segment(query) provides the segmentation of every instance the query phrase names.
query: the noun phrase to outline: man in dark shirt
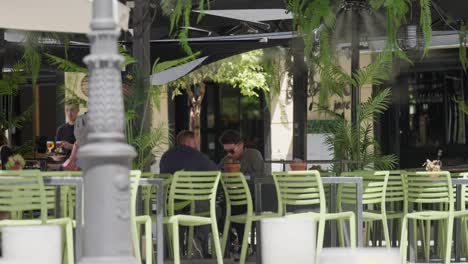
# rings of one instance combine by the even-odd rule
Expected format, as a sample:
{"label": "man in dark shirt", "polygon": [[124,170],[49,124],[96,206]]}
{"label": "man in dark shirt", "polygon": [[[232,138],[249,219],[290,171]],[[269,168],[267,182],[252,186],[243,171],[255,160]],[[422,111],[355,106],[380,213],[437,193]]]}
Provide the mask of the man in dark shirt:
{"label": "man in dark shirt", "polygon": [[61,140],[61,145],[55,147],[61,148],[63,152],[67,158],[69,157],[74,144],[76,140],[74,134],[74,124],[79,112],[79,104],[76,102],[71,100],[66,102],[65,106],[65,110],[67,119],[67,122],[62,125],[57,129],[56,138],[56,142]]}
{"label": "man in dark shirt", "polygon": [[[176,138],[177,144],[176,146],[170,149],[163,154],[160,161],[160,173],[168,173],[172,174],[179,170],[192,171],[217,171],[218,169],[215,163],[197,149],[197,143],[194,132],[185,130],[180,132],[179,132]],[[197,238],[201,241],[203,249],[199,249],[204,258],[208,252],[208,243],[210,228],[207,224],[199,227],[197,231]],[[196,211],[200,212],[209,211],[209,204],[204,202],[196,203]]]}
{"label": "man in dark shirt", "polygon": [[217,171],[218,169],[214,162],[209,159],[206,155],[197,150],[197,143],[193,132],[184,130],[179,133],[176,139],[178,145],[170,149],[163,154],[160,161],[160,173],[170,173],[172,174],[179,170],[194,171]]}

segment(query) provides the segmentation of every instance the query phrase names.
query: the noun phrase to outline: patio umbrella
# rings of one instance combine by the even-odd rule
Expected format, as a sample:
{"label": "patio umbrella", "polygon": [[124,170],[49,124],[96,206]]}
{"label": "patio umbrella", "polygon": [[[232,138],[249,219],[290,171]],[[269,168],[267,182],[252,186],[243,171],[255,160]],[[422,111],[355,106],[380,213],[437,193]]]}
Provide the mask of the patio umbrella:
{"label": "patio umbrella", "polygon": [[151,84],[154,85],[163,85],[170,82],[178,79],[184,76],[192,71],[203,63],[208,57],[209,56],[206,56],[189,62],[182,65],[171,68],[152,75],[151,78]]}
{"label": "patio umbrella", "polygon": [[[90,32],[90,25],[92,13],[92,0],[15,0],[13,1],[2,1],[2,6],[0,9],[0,28],[33,31],[79,33],[86,34]],[[120,29],[128,30],[129,8],[116,0],[114,0],[114,19]]]}

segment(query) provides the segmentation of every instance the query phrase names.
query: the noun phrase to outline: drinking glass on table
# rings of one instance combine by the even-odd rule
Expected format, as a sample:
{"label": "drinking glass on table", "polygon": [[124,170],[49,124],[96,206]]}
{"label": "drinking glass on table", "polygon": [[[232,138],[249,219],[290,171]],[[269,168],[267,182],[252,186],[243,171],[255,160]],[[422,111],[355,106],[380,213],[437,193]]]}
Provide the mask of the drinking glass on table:
{"label": "drinking glass on table", "polygon": [[55,144],[54,141],[47,141],[46,145],[48,150],[48,153],[51,153],[53,148],[54,148]]}
{"label": "drinking glass on table", "polygon": [[63,146],[63,142],[61,141],[56,141],[55,143],[56,149],[56,153],[61,153],[63,152],[62,148]]}

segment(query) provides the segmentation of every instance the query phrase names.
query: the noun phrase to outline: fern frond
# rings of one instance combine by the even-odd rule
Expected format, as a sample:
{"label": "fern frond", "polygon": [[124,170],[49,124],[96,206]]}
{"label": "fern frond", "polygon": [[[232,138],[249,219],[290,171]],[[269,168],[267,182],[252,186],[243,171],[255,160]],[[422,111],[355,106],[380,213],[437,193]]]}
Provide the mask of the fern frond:
{"label": "fern frond", "polygon": [[420,0],[420,5],[421,9],[420,14],[420,23],[424,37],[424,51],[423,56],[425,56],[429,50],[431,46],[432,36],[432,25],[431,4],[431,0]]}
{"label": "fern frond", "polygon": [[201,53],[202,52],[197,52],[185,57],[167,61],[161,62],[159,62],[159,58],[157,59],[153,65],[152,70],[152,74],[155,74],[173,67],[187,63],[197,58]]}
{"label": "fern frond", "polygon": [[387,88],[380,91],[374,96],[369,98],[365,103],[361,104],[358,110],[358,114],[360,122],[363,122],[371,120],[378,114],[382,114],[386,110],[388,109],[388,105],[390,101],[391,90]]}
{"label": "fern frond", "polygon": [[124,57],[124,61],[122,65],[122,68],[124,68],[129,65],[133,64],[137,62],[136,58],[130,55],[128,51],[121,45],[119,45],[118,51],[120,55]]}
{"label": "fern frond", "polygon": [[54,65],[59,69],[65,72],[75,72],[88,73],[88,69],[84,67],[82,67],[68,60],[51,54],[45,53],[46,57],[48,58],[48,62],[53,65]]}
{"label": "fern frond", "polygon": [[459,33],[459,59],[462,66],[465,72],[468,66],[468,60],[466,48],[467,42],[467,33],[468,35],[467,27],[464,21],[461,21],[461,23]]}
{"label": "fern frond", "polygon": [[382,83],[382,81],[388,79],[388,76],[391,71],[392,61],[392,56],[390,52],[382,52],[377,55],[376,60],[364,68],[359,69],[354,75],[354,78],[358,87],[361,87],[365,85],[378,85]]}

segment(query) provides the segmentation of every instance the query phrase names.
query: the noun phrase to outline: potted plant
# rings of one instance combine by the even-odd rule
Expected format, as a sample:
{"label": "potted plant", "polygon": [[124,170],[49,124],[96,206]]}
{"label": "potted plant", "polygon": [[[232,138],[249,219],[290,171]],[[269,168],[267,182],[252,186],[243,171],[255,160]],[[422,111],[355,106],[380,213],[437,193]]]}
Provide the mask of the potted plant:
{"label": "potted plant", "polygon": [[[422,165],[425,167],[426,171],[441,171],[441,162],[440,160],[436,160],[430,161],[432,160],[427,159],[425,163]],[[433,177],[438,177],[437,173],[430,176]]]}
{"label": "potted plant", "polygon": [[307,164],[300,159],[295,159],[290,163],[289,163],[291,170],[296,171],[302,170],[306,170],[306,168]]}
{"label": "potted plant", "polygon": [[240,172],[241,166],[239,162],[240,161],[235,160],[227,159],[224,164],[224,172]]}

